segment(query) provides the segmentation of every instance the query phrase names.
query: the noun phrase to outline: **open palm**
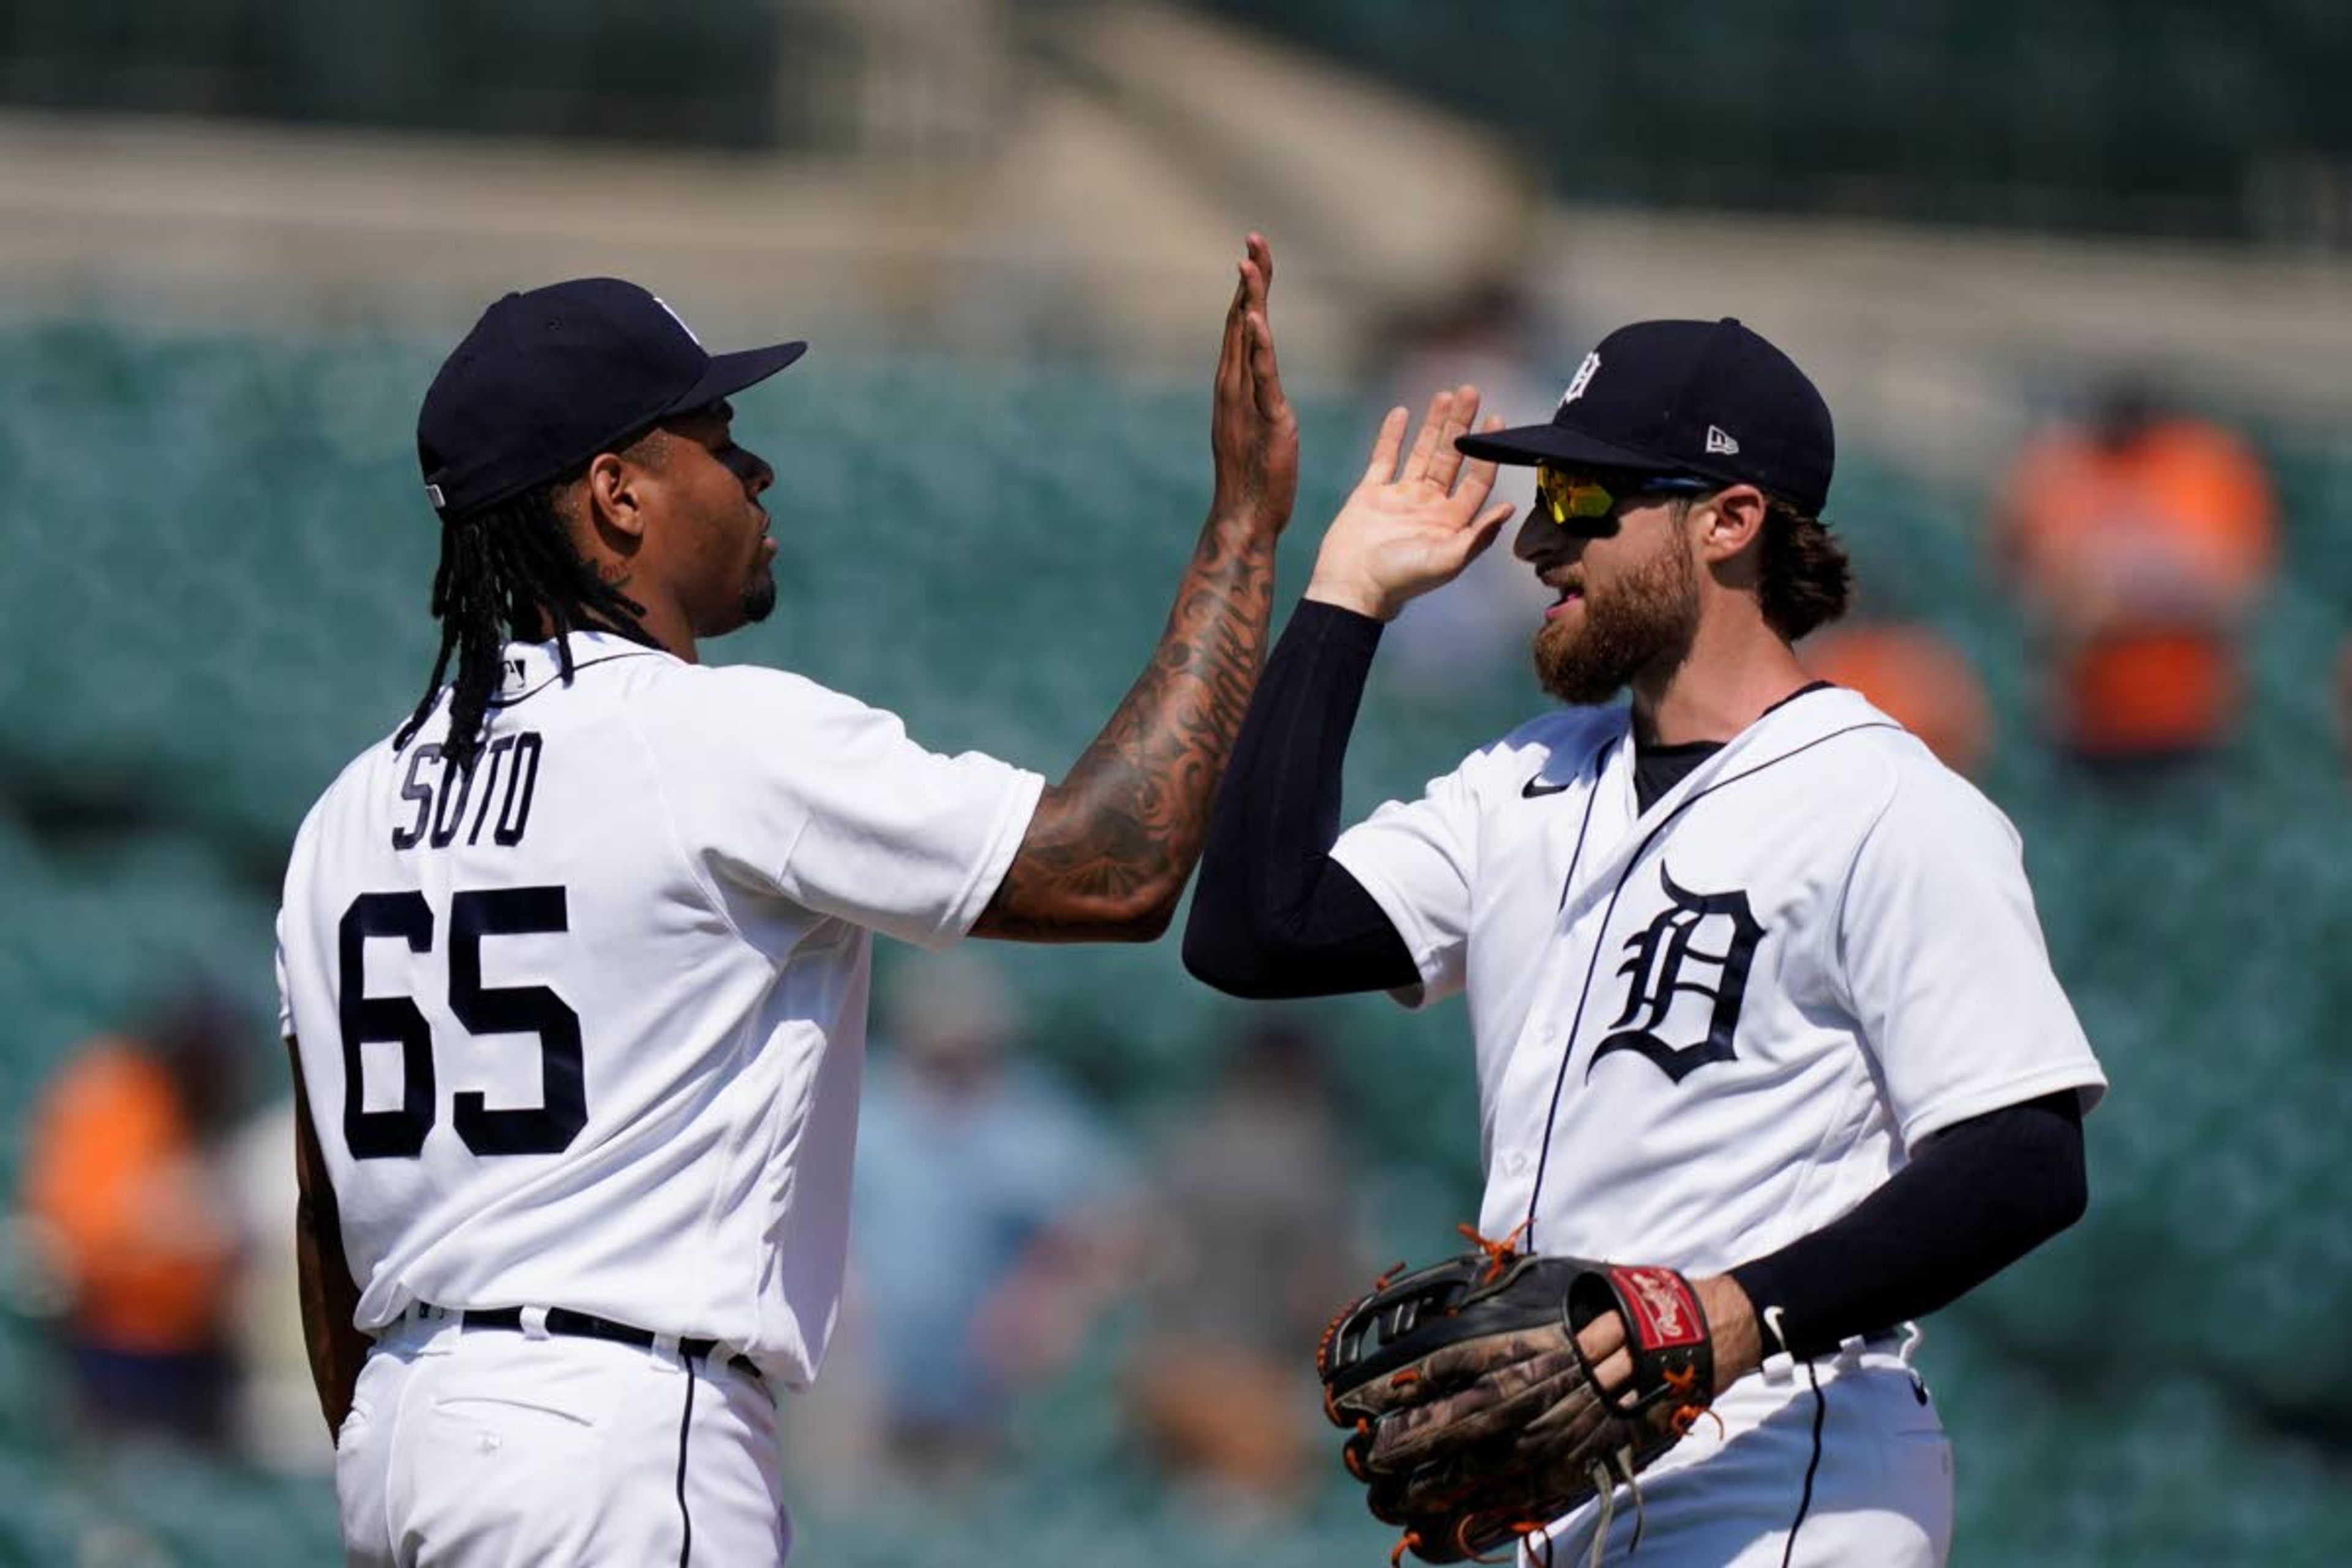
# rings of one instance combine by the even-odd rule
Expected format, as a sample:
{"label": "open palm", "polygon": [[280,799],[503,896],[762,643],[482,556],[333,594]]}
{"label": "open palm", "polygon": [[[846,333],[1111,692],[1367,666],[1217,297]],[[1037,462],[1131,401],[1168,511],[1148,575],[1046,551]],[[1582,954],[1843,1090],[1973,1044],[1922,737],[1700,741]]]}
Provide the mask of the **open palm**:
{"label": "open palm", "polygon": [[1245,257],[1238,263],[1239,281],[1227,317],[1215,375],[1212,428],[1215,486],[1213,513],[1218,516],[1250,516],[1279,530],[1287,522],[1295,501],[1298,474],[1298,433],[1297,418],[1283,391],[1268,311],[1274,264],[1269,244],[1260,234],[1247,236]]}
{"label": "open palm", "polygon": [[1412,598],[1451,581],[1493,542],[1514,510],[1507,502],[1486,508],[1496,475],[1494,462],[1466,459],[1455,447],[1455,438],[1475,427],[1481,399],[1476,388],[1468,384],[1441,391],[1433,398],[1409,451],[1403,446],[1409,414],[1402,406],[1390,410],[1380,428],[1365,474],[1327,531],[1307,595],[1387,621]]}

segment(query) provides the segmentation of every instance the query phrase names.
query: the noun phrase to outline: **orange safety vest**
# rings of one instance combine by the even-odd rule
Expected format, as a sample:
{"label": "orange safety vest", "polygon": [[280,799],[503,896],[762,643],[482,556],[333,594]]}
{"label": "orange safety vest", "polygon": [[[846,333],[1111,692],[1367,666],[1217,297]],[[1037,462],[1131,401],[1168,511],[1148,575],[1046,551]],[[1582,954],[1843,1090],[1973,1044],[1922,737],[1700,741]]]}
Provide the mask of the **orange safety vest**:
{"label": "orange safety vest", "polygon": [[205,1349],[216,1342],[236,1249],[170,1074],[159,1062],[126,1041],[101,1039],[83,1047],[47,1089],[33,1118],[25,1174],[25,1207],[58,1247],[73,1287],[71,1318],[78,1338],[110,1348],[156,1354]]}
{"label": "orange safety vest", "polygon": [[2073,750],[2088,755],[2121,757],[2202,749],[2227,738],[2239,710],[2242,682],[2234,614],[2270,579],[2278,550],[2273,492],[2258,459],[2236,437],[2199,420],[2175,419],[2150,426],[2126,447],[2108,449],[2074,432],[2046,437],[2028,448],[2011,479],[2004,514],[2005,545],[2027,588],[2063,625],[2095,573],[2095,552],[2141,552],[2163,559],[2210,595],[2216,612],[2194,616],[2123,606],[2068,633],[2051,673],[2050,709],[2059,737]]}

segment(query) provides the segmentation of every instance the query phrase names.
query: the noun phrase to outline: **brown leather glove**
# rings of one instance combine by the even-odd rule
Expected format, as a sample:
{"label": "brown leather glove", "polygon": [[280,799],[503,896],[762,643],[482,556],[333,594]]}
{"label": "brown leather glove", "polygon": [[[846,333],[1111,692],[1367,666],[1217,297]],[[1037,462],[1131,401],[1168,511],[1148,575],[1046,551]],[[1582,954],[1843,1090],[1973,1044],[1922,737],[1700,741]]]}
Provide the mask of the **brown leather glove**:
{"label": "brown leather glove", "polygon": [[[1456,1563],[1542,1529],[1603,1489],[1632,1479],[1682,1436],[1713,1396],[1713,1356],[1706,1321],[1687,1279],[1670,1268],[1619,1266],[1574,1258],[1517,1255],[1506,1248],[1483,1248],[1402,1276],[1386,1277],[1334,1319],[1317,1352],[1328,1416],[1351,1432],[1342,1454],[1349,1471],[1367,1485],[1370,1511],[1405,1531],[1393,1558],[1409,1549],[1428,1563]],[[1622,1316],[1633,1373],[1629,1385],[1604,1392],[1577,1341],[1577,1330],[1611,1310]]]}

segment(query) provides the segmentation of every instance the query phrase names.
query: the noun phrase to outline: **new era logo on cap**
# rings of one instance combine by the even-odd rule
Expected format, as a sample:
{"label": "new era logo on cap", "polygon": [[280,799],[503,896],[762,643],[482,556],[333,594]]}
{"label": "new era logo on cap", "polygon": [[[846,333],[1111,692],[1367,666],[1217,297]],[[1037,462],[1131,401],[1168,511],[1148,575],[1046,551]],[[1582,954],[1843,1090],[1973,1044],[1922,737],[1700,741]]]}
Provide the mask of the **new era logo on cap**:
{"label": "new era logo on cap", "polygon": [[1714,454],[1737,455],[1740,450],[1739,442],[1717,426],[1710,425],[1706,434],[1705,448],[1707,453]]}

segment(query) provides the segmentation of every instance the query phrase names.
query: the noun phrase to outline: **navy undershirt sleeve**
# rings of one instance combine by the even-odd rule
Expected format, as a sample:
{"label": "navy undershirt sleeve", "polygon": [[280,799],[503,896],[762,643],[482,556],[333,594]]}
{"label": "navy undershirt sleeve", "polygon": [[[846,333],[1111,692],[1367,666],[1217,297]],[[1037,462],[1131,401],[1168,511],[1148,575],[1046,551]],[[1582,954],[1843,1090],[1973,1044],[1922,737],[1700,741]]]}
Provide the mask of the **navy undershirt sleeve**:
{"label": "navy undershirt sleeve", "polygon": [[[1778,1308],[1787,1350],[1800,1358],[1827,1354],[1845,1338],[1880,1331],[1947,1305],[2080,1218],[2087,1201],[2080,1104],[2074,1090],[2064,1090],[1958,1122],[1920,1144],[1910,1163],[1842,1218],[1769,1256],[1731,1268],[1763,1321],[1768,1309]],[[1768,1329],[1765,1352],[1778,1349]]]}
{"label": "navy undershirt sleeve", "polygon": [[1408,946],[1370,893],[1328,853],[1339,835],[1343,760],[1381,626],[1377,620],[1313,601],[1301,601],[1269,658],[1215,801],[1184,937],[1183,961],[1193,976],[1227,994],[1261,1000],[1402,988],[1421,979]]}

